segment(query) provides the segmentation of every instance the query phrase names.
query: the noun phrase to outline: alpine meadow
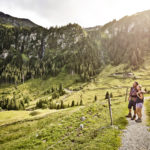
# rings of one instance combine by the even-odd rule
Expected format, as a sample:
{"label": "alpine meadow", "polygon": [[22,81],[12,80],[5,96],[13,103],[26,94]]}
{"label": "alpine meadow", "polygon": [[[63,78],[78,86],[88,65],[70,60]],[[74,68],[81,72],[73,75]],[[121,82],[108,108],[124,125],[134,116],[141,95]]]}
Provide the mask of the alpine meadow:
{"label": "alpine meadow", "polygon": [[[70,23],[64,26],[55,26],[48,28],[43,27],[35,23],[28,19],[14,17],[10,15],[0,12],[0,150],[95,150],[150,150],[150,10],[146,10],[129,16],[126,16],[118,20],[114,20],[104,25],[100,25],[93,27],[83,27],[76,23]],[[143,86],[145,100],[143,110],[143,121],[141,124],[133,123],[125,117],[128,113],[128,95],[130,88],[135,81],[139,83]],[[137,129],[136,132],[134,143],[127,142],[126,135],[128,140],[132,138],[125,134],[132,125],[135,125],[135,129],[142,128],[147,129],[139,136]],[[140,136],[143,137],[143,145],[138,140]],[[139,148],[130,145],[138,145],[139,142]],[[124,147],[124,142],[128,147]]]}

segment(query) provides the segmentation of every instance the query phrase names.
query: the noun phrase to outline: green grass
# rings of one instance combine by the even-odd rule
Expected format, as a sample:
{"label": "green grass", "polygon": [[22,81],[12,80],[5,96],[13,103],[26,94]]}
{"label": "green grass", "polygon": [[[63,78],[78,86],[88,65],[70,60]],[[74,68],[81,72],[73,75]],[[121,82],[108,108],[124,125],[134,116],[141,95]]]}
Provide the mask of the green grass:
{"label": "green grass", "polygon": [[[126,103],[121,101],[112,101],[112,106],[114,123],[114,127],[110,127],[110,121],[108,109],[107,102],[98,101],[86,107],[76,107],[67,109],[58,113],[51,114],[46,118],[39,120],[40,121],[35,120],[31,122],[18,123],[18,124],[5,127],[4,126],[0,132],[0,142],[1,146],[0,149],[32,149],[58,149],[62,150],[77,149],[112,149],[117,150],[120,145],[120,140],[119,136],[121,132],[121,129],[124,129],[127,123],[127,122],[124,116],[127,111],[126,107]],[[81,121],[80,119],[83,115],[86,117],[85,121]],[[80,124],[84,124],[84,127],[81,131]]]}
{"label": "green grass", "polygon": [[[18,96],[21,93],[23,96],[28,95],[32,100],[29,107],[35,106],[36,101],[42,98],[48,98],[52,95],[47,94],[43,94],[44,92],[52,87],[58,87],[61,82],[65,88],[70,89],[78,88],[83,87],[83,89],[66,94],[54,100],[59,103],[62,99],[65,104],[70,104],[73,99],[76,103],[80,101],[82,95],[84,106],[69,108],[61,110],[47,110],[23,111],[18,111],[0,112],[0,118],[1,123],[5,124],[10,123],[17,120],[22,120],[24,121],[10,125],[1,127],[0,134],[0,149],[5,150],[30,149],[34,150],[35,149],[68,150],[72,149],[73,150],[83,149],[84,150],[117,150],[121,143],[121,136],[122,130],[127,126],[127,121],[125,117],[124,117],[127,113],[127,102],[123,102],[125,101],[126,86],[131,86],[135,79],[129,78],[119,78],[109,76],[113,73],[118,72],[123,72],[125,65],[120,65],[116,67],[109,65],[97,76],[95,82],[94,81],[87,83],[77,83],[74,81],[79,80],[79,75],[70,75],[63,72],[56,77],[52,77],[45,80],[39,79],[33,79],[28,81],[23,84],[19,85],[17,89],[12,86],[4,86],[0,88],[0,93],[10,97],[14,91],[18,92]],[[150,85],[150,79],[145,80],[150,74],[149,68],[147,63],[146,67],[141,67],[141,69],[133,73],[138,77],[137,81],[144,85]],[[112,104],[113,121],[114,125],[112,128],[110,125],[110,120],[107,101],[104,98],[107,91],[113,93]],[[150,101],[146,100],[147,113],[150,117]],[[85,121],[81,121],[80,119],[83,115],[86,117]],[[97,100],[95,103],[94,101],[95,94],[97,96]],[[83,129],[80,128],[80,124],[84,125]],[[149,87],[145,87],[149,90]],[[150,121],[147,123],[150,124]]]}
{"label": "green grass", "polygon": [[[13,110],[9,111],[4,111],[0,112],[0,125],[13,123],[18,121],[22,121],[28,119],[33,119],[35,118],[34,116],[36,116],[36,118],[37,120],[37,117],[41,117],[46,115],[49,114],[53,113],[57,111],[58,113],[58,111],[54,109],[55,110],[45,109],[37,109],[36,112],[37,112],[36,114],[35,113],[35,111],[24,111],[26,110],[22,111],[17,111]],[[33,115],[31,114],[35,114]]]}
{"label": "green grass", "polygon": [[146,108],[147,120],[147,125],[150,126],[150,99],[146,100],[145,104]]}
{"label": "green grass", "polygon": [[[56,77],[49,77],[49,78],[45,80],[41,79],[32,79],[28,81],[23,84],[18,85],[16,90],[15,86],[11,85],[1,85],[0,88],[0,97],[4,96],[12,99],[14,91],[16,94],[16,98],[17,100],[21,100],[24,97],[29,97],[31,100],[29,108],[31,107],[35,107],[36,102],[40,99],[43,98],[51,98],[51,94],[44,94],[46,90],[51,90],[52,87],[57,88],[58,88],[60,83],[62,84],[64,88],[73,87],[74,87],[74,84],[77,87],[79,87],[79,82],[77,86],[75,81],[80,79],[78,75],[75,74],[73,75],[68,74],[64,72],[62,72]],[[80,83],[80,87],[81,85],[83,83]]]}

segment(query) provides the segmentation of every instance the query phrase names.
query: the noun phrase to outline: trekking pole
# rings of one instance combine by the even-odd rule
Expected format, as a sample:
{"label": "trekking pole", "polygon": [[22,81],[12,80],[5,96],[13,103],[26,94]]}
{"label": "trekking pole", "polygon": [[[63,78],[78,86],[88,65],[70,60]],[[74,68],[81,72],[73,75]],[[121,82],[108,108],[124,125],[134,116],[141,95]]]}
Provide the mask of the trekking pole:
{"label": "trekking pole", "polygon": [[108,101],[109,109],[110,117],[111,125],[113,125],[112,110],[111,107],[111,99],[109,94]]}
{"label": "trekking pole", "polygon": [[127,86],[125,98],[125,103],[127,101],[128,89],[128,88]]}

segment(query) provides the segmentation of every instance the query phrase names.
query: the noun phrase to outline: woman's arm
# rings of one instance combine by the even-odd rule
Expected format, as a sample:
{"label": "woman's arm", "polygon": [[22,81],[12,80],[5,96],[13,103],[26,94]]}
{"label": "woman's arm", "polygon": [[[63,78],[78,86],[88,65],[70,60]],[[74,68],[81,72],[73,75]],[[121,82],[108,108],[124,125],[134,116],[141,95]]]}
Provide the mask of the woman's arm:
{"label": "woman's arm", "polygon": [[144,98],[143,93],[139,92],[141,93],[137,93],[137,96],[141,99],[143,99]]}

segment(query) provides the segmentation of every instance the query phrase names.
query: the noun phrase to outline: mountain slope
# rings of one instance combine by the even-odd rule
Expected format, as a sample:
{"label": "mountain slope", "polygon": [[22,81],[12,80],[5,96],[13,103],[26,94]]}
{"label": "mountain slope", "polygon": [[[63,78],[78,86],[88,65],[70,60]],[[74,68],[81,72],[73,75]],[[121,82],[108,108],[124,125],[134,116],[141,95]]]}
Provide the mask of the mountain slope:
{"label": "mountain slope", "polygon": [[36,27],[27,29],[23,27],[24,28],[8,28],[4,26],[0,26],[0,62],[1,66],[0,71],[0,82],[7,82],[19,83],[31,78],[40,77],[45,78],[50,75],[55,76],[64,69],[69,73],[73,74],[78,73],[83,81],[89,80],[101,70],[106,64],[118,65],[122,63],[127,64],[126,69],[130,68],[135,69],[139,68],[144,62],[145,57],[149,54],[150,50],[150,36],[149,38],[150,30],[150,11],[144,11],[131,16],[124,17],[118,21],[114,20],[110,22],[103,26],[95,26],[97,27],[83,29],[82,27],[77,24],[69,24],[60,28],[56,27],[52,27],[48,30],[41,27]]}
{"label": "mountain slope", "polygon": [[28,19],[19,18],[13,17],[9,15],[2,12],[0,12],[0,24],[3,25],[8,25],[16,27],[29,27],[29,28],[33,27],[37,27],[39,26]]}

